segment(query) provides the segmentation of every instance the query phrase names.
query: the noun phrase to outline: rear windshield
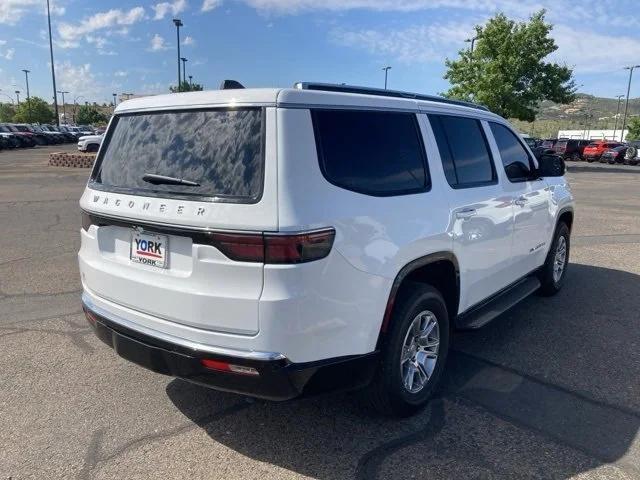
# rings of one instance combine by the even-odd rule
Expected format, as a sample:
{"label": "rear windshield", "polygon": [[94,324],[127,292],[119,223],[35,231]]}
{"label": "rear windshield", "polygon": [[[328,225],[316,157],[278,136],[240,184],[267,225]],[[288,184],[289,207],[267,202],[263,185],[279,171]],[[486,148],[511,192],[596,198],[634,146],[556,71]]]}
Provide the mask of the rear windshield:
{"label": "rear windshield", "polygon": [[[92,187],[126,193],[167,197],[205,197],[211,199],[248,203],[257,201],[261,195],[263,183],[263,137],[264,123],[262,109],[258,108],[239,109],[195,110],[120,115],[114,118],[94,174]],[[149,181],[149,175],[187,181],[189,185],[167,184]]]}

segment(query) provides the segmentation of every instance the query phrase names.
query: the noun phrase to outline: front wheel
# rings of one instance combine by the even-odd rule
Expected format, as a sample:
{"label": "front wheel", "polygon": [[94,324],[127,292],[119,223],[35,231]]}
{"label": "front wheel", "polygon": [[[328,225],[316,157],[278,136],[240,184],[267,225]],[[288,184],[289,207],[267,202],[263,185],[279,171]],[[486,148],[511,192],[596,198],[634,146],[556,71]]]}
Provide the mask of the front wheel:
{"label": "front wheel", "polygon": [[365,392],[367,401],[381,414],[396,416],[407,416],[416,412],[426,405],[438,383],[445,364],[449,346],[450,332],[447,308],[444,300],[439,291],[429,285],[421,284],[411,284],[399,298],[381,354],[382,358],[374,379]]}
{"label": "front wheel", "polygon": [[555,233],[554,239],[544,264],[539,273],[539,277],[541,284],[540,292],[542,295],[549,296],[556,294],[563,286],[569,260],[570,244],[570,234],[568,226],[564,223],[559,223]]}

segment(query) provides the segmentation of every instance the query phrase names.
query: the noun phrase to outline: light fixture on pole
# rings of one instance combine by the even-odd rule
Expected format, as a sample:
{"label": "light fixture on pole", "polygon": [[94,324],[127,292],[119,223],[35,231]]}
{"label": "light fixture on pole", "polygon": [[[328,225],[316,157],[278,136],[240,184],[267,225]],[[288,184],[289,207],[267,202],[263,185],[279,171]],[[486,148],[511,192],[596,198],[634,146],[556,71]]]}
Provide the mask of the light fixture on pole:
{"label": "light fixture on pole", "polygon": [[184,26],[180,19],[173,19],[173,22],[176,27],[177,35],[177,58],[178,80],[177,91],[180,92],[181,90],[181,72],[180,63],[181,59],[180,50],[180,27]]}
{"label": "light fixture on pole", "polygon": [[20,100],[19,96],[20,92],[19,90],[15,90],[14,94],[15,93],[16,95],[17,103],[18,107],[20,104]]}
{"label": "light fixture on pole", "polygon": [[393,67],[389,66],[386,66],[381,69],[385,72],[384,90],[385,89],[386,91],[387,87],[388,75],[388,71]]}
{"label": "light fixture on pole", "polygon": [[477,36],[475,37],[464,39],[465,43],[471,43],[470,53],[473,54],[474,50],[474,46],[475,42],[479,37]]}
{"label": "light fixture on pole", "polygon": [[624,133],[626,125],[626,121],[627,117],[629,100],[630,89],[633,72],[634,69],[640,67],[640,65],[635,65],[631,66],[624,67],[625,70],[629,70],[629,75],[627,91],[626,96],[625,108],[623,118],[621,133],[621,141],[624,140]]}
{"label": "light fixture on pole", "polygon": [[116,93],[112,93],[113,99],[113,103],[114,111],[115,113],[115,109],[117,104],[117,95]]}
{"label": "light fixture on pole", "polygon": [[50,54],[50,58],[52,79],[53,87],[53,95],[56,123],[59,127],[59,115],[57,99],[57,93],[55,76],[55,72],[53,52],[52,36],[51,29],[50,4],[49,0],[47,0],[47,7],[48,29],[49,38]]}
{"label": "light fixture on pole", "polygon": [[192,75],[190,75],[188,76],[189,80],[189,84],[191,88],[193,86],[192,79]]}

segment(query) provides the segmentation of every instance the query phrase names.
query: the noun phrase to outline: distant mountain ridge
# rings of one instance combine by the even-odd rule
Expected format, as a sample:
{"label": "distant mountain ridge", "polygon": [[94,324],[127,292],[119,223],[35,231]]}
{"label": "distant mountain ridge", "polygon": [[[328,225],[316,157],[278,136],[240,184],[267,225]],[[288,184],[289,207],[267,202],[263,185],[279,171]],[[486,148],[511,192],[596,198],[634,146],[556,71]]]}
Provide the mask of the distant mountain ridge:
{"label": "distant mountain ridge", "polygon": [[[548,101],[542,103],[536,120],[561,120],[574,121],[584,119],[587,114],[592,115],[594,120],[601,120],[614,119],[616,112],[618,100],[615,98],[598,97],[586,94],[578,94],[575,101],[569,104],[563,105]],[[640,114],[640,98],[633,98],[629,100],[629,106],[628,115],[634,116]],[[620,119],[624,112],[625,100],[623,97],[620,103]]]}

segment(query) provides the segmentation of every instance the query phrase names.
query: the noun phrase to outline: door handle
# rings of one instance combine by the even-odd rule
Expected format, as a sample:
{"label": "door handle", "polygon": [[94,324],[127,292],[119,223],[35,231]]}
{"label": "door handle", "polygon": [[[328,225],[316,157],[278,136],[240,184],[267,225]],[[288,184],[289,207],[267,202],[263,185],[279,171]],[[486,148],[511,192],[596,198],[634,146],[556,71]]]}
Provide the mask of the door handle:
{"label": "door handle", "polygon": [[524,206],[528,203],[528,199],[524,196],[521,196],[514,200],[514,204],[520,206]]}
{"label": "door handle", "polygon": [[477,213],[476,209],[466,209],[456,212],[456,215],[455,213],[457,219],[468,219],[476,215],[477,215]]}

